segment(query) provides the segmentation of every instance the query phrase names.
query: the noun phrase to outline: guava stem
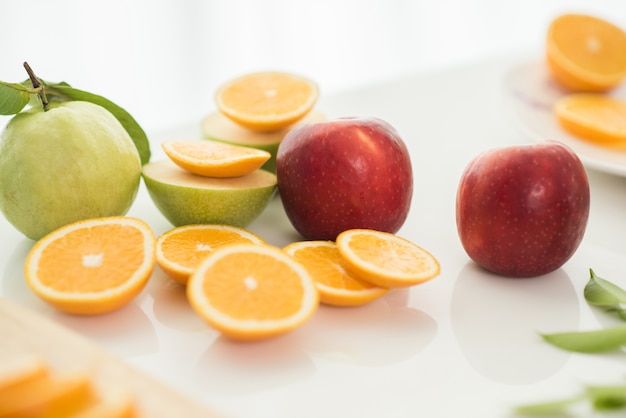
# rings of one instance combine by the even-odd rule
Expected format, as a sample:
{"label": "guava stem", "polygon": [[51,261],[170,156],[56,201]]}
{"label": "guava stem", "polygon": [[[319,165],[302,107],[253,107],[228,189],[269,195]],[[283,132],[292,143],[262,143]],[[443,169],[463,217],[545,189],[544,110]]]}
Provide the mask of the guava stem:
{"label": "guava stem", "polygon": [[39,80],[34,73],[34,72],[28,63],[24,62],[23,64],[28,74],[34,88],[39,89],[38,95],[41,101],[44,111],[48,111],[48,102],[44,86]]}

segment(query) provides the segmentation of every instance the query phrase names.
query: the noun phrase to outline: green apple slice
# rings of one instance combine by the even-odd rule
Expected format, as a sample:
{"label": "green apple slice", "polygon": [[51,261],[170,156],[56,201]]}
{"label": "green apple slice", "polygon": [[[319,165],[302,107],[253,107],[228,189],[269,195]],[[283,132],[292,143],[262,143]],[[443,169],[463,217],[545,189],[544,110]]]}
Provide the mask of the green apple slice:
{"label": "green apple slice", "polygon": [[231,120],[219,112],[212,113],[202,120],[202,131],[205,137],[209,139],[236,145],[251,147],[267,151],[271,153],[272,157],[266,162],[262,168],[273,173],[275,172],[276,156],[278,146],[286,134],[295,126],[302,123],[323,121],[325,117],[320,111],[313,110],[302,119],[293,125],[277,131],[265,132],[255,131],[241,126]]}
{"label": "green apple slice", "polygon": [[244,176],[229,178],[214,178],[195,175],[180,168],[169,159],[145,164],[142,170],[142,175],[151,199],[165,218],[175,226],[194,224],[226,224],[241,227],[245,227],[260,215],[269,203],[276,190],[276,175],[260,168]]}

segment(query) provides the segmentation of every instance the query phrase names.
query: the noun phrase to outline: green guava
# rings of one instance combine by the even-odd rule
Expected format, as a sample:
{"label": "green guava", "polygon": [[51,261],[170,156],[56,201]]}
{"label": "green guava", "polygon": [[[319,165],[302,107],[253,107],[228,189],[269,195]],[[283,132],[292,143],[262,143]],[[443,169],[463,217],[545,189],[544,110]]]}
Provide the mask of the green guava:
{"label": "green guava", "polygon": [[70,101],[51,104],[47,111],[37,107],[21,112],[12,118],[0,134],[0,210],[13,226],[29,238],[36,240],[66,224],[83,219],[108,216],[123,215],[129,210],[136,197],[141,177],[141,161],[137,150],[129,135],[117,119],[103,107],[89,102]]}

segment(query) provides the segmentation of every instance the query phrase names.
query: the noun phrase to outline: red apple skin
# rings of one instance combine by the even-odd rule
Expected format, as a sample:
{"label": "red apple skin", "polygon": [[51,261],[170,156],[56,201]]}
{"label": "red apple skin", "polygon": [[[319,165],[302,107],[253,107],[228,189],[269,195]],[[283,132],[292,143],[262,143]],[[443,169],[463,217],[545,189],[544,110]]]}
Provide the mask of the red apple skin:
{"label": "red apple skin", "polygon": [[456,217],[458,236],[468,256],[484,268],[500,275],[514,277],[531,277],[543,275],[559,268],[575,253],[584,236],[590,210],[590,195],[588,179],[581,161],[569,147],[553,141],[536,144],[513,146],[490,150],[479,155],[472,160],[462,174],[456,197]]}
{"label": "red apple skin", "polygon": [[276,170],[279,195],[288,218],[296,230],[307,240],[334,240],[341,231],[353,228],[365,228],[394,233],[400,229],[409,214],[413,190],[412,166],[407,148],[397,131],[387,122],[377,118],[345,118],[315,123],[302,124],[293,129],[284,137],[277,151]]}

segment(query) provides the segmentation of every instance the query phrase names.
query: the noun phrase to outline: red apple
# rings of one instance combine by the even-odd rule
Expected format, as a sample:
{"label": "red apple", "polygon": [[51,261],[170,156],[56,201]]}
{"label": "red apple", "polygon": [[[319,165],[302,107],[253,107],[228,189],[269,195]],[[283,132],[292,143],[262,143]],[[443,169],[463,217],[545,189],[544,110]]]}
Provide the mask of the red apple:
{"label": "red apple", "polygon": [[456,221],[460,240],[469,257],[484,268],[501,275],[515,277],[529,277],[543,275],[559,268],[574,254],[582,240],[587,224],[590,206],[590,196],[588,179],[582,163],[573,151],[561,143],[550,141],[537,144],[513,146],[490,150],[475,157],[463,172],[457,192],[456,209]]}
{"label": "red apple", "polygon": [[402,226],[409,212],[413,189],[412,169],[408,150],[398,133],[388,122],[375,118],[341,118],[334,120],[300,125],[290,131],[279,145],[276,160],[276,171],[279,193],[288,218],[298,232],[307,239],[334,240],[340,232],[353,228],[365,228],[394,233]]}

